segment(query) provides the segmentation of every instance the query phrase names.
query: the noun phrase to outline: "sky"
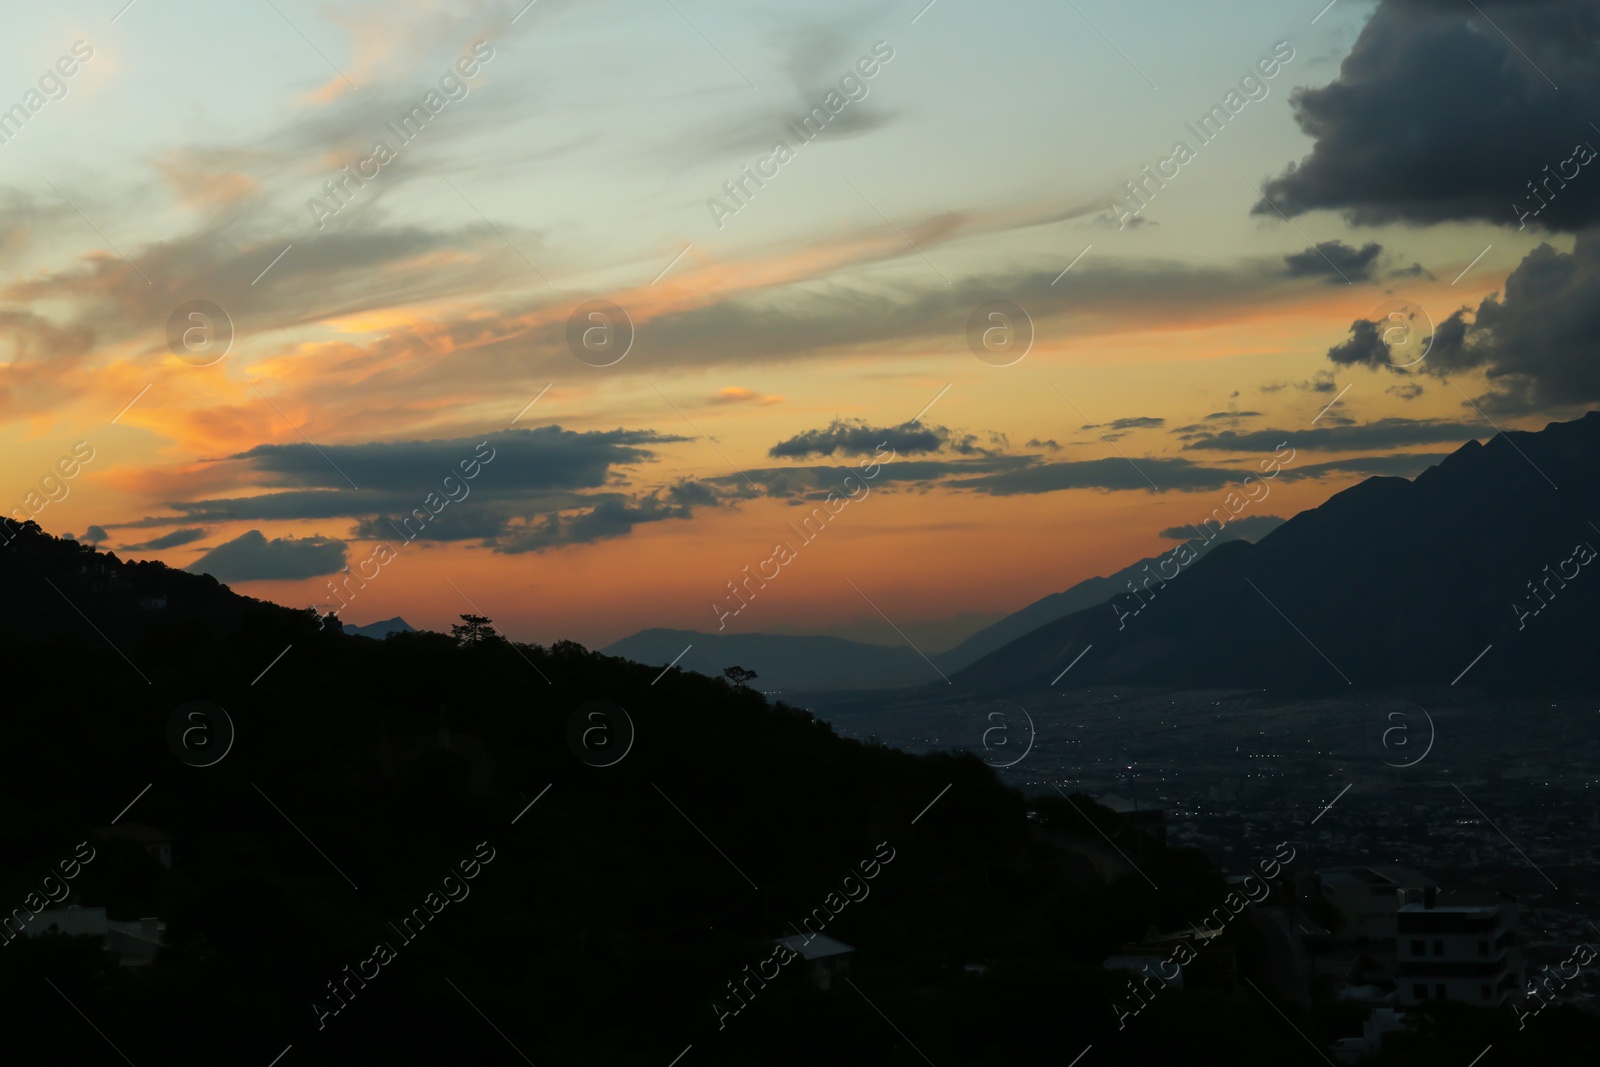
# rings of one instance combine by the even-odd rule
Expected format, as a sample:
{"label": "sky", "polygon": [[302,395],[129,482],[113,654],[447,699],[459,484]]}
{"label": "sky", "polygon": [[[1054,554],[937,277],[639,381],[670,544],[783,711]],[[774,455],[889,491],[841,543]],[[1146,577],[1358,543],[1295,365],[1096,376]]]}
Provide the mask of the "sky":
{"label": "sky", "polygon": [[[744,4],[689,0],[441,2],[95,0],[7,12],[0,63],[0,499],[7,513],[118,553],[212,574],[241,593],[362,623],[397,616],[430,630],[480,611],[516,640],[604,645],[646,627],[831,635],[938,650],[1035,599],[1173,546],[1171,530],[1209,515],[1285,441],[1293,455],[1248,514],[1287,518],[1372,475],[1413,476],[1467,441],[1580,416],[1599,399],[1595,152],[1597,3],[1571,0],[1191,3],[1126,1]],[[771,577],[734,618],[729,588],[749,567]]]}

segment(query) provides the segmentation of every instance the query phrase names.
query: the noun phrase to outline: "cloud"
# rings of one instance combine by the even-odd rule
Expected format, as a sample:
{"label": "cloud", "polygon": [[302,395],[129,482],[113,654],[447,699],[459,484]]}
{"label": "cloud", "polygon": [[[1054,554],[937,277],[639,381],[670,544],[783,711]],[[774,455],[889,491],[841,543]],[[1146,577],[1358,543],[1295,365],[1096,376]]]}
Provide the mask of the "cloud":
{"label": "cloud", "polygon": [[[1259,386],[1261,392],[1271,394],[1291,387],[1304,392],[1327,393],[1335,391],[1337,384],[1333,371],[1323,370],[1314,373],[1311,378],[1297,382],[1271,382]],[[1387,361],[1387,348],[1383,356]]]}
{"label": "cloud", "polygon": [[1388,346],[1383,342],[1378,322],[1370,320],[1357,320],[1350,326],[1350,335],[1346,340],[1330,348],[1326,356],[1332,362],[1343,365],[1362,365],[1375,368],[1384,365],[1395,366],[1390,358]]}
{"label": "cloud", "polygon": [[1203,467],[1179,458],[1141,458],[1135,462],[1117,457],[1083,461],[1035,462],[1014,469],[973,477],[954,479],[944,484],[949,488],[970,490],[996,496],[1035,494],[1074,489],[1098,489],[1110,491],[1146,490],[1152,492],[1189,491],[1217,489],[1240,480],[1253,472]]}
{"label": "cloud", "polygon": [[784,397],[776,395],[763,395],[753,390],[735,386],[729,386],[720,390],[709,399],[709,403],[722,404],[755,403],[764,406],[783,402]]}
{"label": "cloud", "polygon": [[649,495],[625,499],[607,499],[587,509],[549,514],[534,522],[509,526],[495,538],[495,550],[512,555],[580,544],[588,544],[629,535],[637,525],[671,519],[689,519],[697,506],[714,506],[719,503],[719,496],[712,487],[703,483],[689,481]]}
{"label": "cloud", "polygon": [[203,528],[195,527],[180,529],[145,542],[123,546],[122,551],[159,551],[181,546],[205,538],[207,531]]}
{"label": "cloud", "polygon": [[1331,475],[1353,474],[1406,477],[1412,477],[1448,458],[1451,453],[1399,453],[1388,455],[1360,457],[1284,468],[1278,476],[1286,481],[1324,478]]}
{"label": "cloud", "polygon": [[1331,284],[1369,280],[1383,247],[1377,243],[1368,243],[1358,250],[1337,240],[1322,241],[1302,252],[1284,255],[1285,275],[1292,278],[1319,277]]}
{"label": "cloud", "polygon": [[96,544],[106,541],[109,536],[103,526],[97,525],[90,525],[83,536],[83,541],[90,544]]}
{"label": "cloud", "polygon": [[1424,390],[1420,385],[1413,383],[1404,383],[1388,387],[1385,392],[1396,396],[1405,401],[1413,400],[1421,396]]}
{"label": "cloud", "polygon": [[1425,278],[1431,281],[1436,280],[1436,276],[1416,261],[1408,267],[1393,269],[1385,275],[1385,279],[1402,279]]}
{"label": "cloud", "polygon": [[[1261,417],[1262,413],[1257,411],[1243,411],[1232,410],[1209,413],[1198,422],[1170,429],[1167,433],[1179,436],[1179,440],[1192,440],[1215,432],[1217,425],[1241,426],[1248,419]],[[1275,391],[1277,390],[1263,387],[1263,391]]]}
{"label": "cloud", "polygon": [[709,157],[735,158],[768,152],[781,139],[793,148],[806,143],[787,127],[822,105],[830,92],[844,98],[838,82],[847,72],[865,87],[865,95],[848,103],[841,112],[831,114],[822,135],[831,140],[860,136],[889,125],[897,115],[874,96],[877,86],[896,72],[893,59],[872,78],[864,79],[854,67],[858,59],[869,53],[876,36],[871,28],[875,13],[869,10],[826,19],[796,20],[771,34],[771,45],[780,55],[777,66],[788,76],[789,92],[780,91],[782,103],[752,108],[735,117],[721,118],[703,128],[676,136],[662,146],[662,152],[675,161],[699,165]]}
{"label": "cloud", "polygon": [[[473,438],[315,446],[303,443],[256,446],[220,461],[241,466],[239,477],[277,491],[167,503],[176,515],[156,516],[117,525],[147,528],[180,523],[280,522],[350,518],[352,536],[365,540],[478,541],[499,551],[519,552],[621,536],[638,523],[688,517],[695,508],[719,506],[739,496],[692,480],[632,493],[617,492],[628,468],[653,462],[656,453],[643,446],[688,440],[647,430],[573,431],[551,426],[499,432],[482,439]],[[169,548],[173,534],[139,547]]]}
{"label": "cloud", "polygon": [[1119,431],[1140,428],[1159,428],[1165,424],[1165,419],[1157,417],[1124,417],[1102,424],[1089,424],[1081,426],[1082,430],[1108,429]]}
{"label": "cloud", "polygon": [[213,548],[187,569],[196,573],[206,573],[224,583],[257,580],[298,580],[335,573],[342,569],[346,561],[346,542],[317,536],[302,538],[276,538],[269,540],[258,530],[252,529],[232,540]]}
{"label": "cloud", "polygon": [[1518,413],[1553,405],[1588,405],[1600,400],[1600,364],[1593,355],[1600,346],[1600,230],[1579,232],[1571,253],[1560,252],[1545,243],[1532,250],[1506,280],[1504,293],[1487,296],[1475,310],[1459,309],[1437,324],[1425,358],[1412,368],[1392,365],[1378,323],[1360,319],[1352,323],[1348,337],[1328,350],[1327,357],[1335,363],[1388,369],[1400,375],[1427,374],[1442,378],[1467,370],[1481,370],[1497,389],[1479,402],[1489,409]]}
{"label": "cloud", "polygon": [[1184,445],[1184,449],[1235,452],[1271,452],[1286,440],[1296,449],[1310,451],[1354,451],[1446,442],[1458,444],[1492,435],[1493,430],[1480,422],[1459,423],[1440,420],[1419,420],[1391,417],[1362,425],[1292,429],[1270,429],[1241,433],[1229,430],[1201,436]]}
{"label": "cloud", "polygon": [[951,440],[950,430],[942,427],[926,427],[916,422],[908,422],[896,427],[874,427],[861,420],[835,419],[827,428],[805,431],[772,446],[767,453],[772,458],[805,458],[811,456],[832,456],[837,452],[847,455],[871,455],[883,444],[900,454],[936,452]]}
{"label": "cloud", "polygon": [[472,463],[494,472],[494,478],[484,483],[502,492],[512,489],[576,489],[603,485],[616,466],[652,462],[656,455],[644,445],[689,441],[688,437],[659,434],[652,430],[570,431],[556,425],[529,429],[497,431],[486,437],[316,446],[308,443],[262,444],[227,458],[247,464],[267,486],[348,490],[353,481],[360,491],[392,491],[429,492],[447,475],[461,476],[461,463]]}
{"label": "cloud", "polygon": [[1034,438],[1027,442],[1026,447],[1032,448],[1043,449],[1053,452],[1059,451],[1062,447],[1053,439],[1042,440]]}
{"label": "cloud", "polygon": [[[1239,540],[1254,542],[1284,523],[1285,519],[1275,515],[1250,515],[1233,519],[1221,530],[1220,539],[1224,541]],[[1196,540],[1196,530],[1191,524],[1165,528],[1160,533],[1160,537],[1170,540],[1187,541]]]}
{"label": "cloud", "polygon": [[[1354,225],[1481,220],[1508,226],[1520,220],[1512,199],[1537,208],[1527,188],[1562,169],[1578,142],[1598,143],[1589,122],[1600,112],[1600,68],[1593,60],[1600,43],[1600,7],[1591,0],[1483,0],[1475,6],[1447,0],[1382,0],[1342,63],[1338,78],[1326,87],[1297,89],[1291,99],[1297,123],[1314,141],[1310,154],[1267,182],[1251,213],[1274,218],[1279,210],[1290,217],[1319,209],[1337,210]],[[1600,221],[1600,180],[1571,180],[1569,188],[1553,182],[1548,207],[1528,223],[1548,229],[1572,231]]]}

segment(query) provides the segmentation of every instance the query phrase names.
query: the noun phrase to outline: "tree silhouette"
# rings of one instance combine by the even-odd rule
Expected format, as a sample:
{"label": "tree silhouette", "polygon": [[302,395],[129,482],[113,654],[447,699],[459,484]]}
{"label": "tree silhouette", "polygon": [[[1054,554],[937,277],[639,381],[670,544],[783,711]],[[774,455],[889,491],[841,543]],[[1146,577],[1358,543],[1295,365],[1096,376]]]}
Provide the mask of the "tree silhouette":
{"label": "tree silhouette", "polygon": [[462,623],[452,625],[451,633],[461,646],[473,645],[494,639],[500,635],[494,628],[490,619],[486,616],[470,614],[464,614],[460,616]]}
{"label": "tree silhouette", "polygon": [[723,676],[734,688],[749,688],[749,683],[758,677],[757,672],[742,667],[736,665],[725,668]]}

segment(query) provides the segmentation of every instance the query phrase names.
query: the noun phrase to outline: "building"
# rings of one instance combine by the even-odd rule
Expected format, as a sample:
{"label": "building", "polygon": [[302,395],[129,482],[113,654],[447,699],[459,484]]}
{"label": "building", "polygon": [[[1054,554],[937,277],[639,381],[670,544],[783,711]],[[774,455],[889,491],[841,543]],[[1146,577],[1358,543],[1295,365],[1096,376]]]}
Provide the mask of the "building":
{"label": "building", "polygon": [[1354,1063],[1364,1056],[1375,1055],[1380,1051],[1385,1036],[1389,1033],[1404,1029],[1405,1015],[1385,1006],[1374,1009],[1364,1022],[1362,1036],[1340,1039],[1334,1044],[1335,1055],[1343,1062]]}
{"label": "building", "polygon": [[1165,812],[1162,808],[1142,805],[1132,800],[1113,793],[1096,798],[1096,803],[1123,816],[1125,825],[1130,825],[1142,830],[1163,844],[1167,842],[1167,833]]}
{"label": "building", "polygon": [[[1141,978],[1148,976],[1156,978],[1164,987],[1183,988],[1183,966],[1173,958],[1170,948],[1161,948],[1150,945],[1133,944],[1125,946],[1108,957],[1103,964],[1104,969],[1114,971],[1124,971]],[[1174,975],[1170,978],[1162,974],[1163,969]]]}
{"label": "building", "polygon": [[147,824],[130,822],[119,825],[96,827],[93,832],[97,838],[104,840],[121,840],[130,842],[143,848],[147,854],[167,868],[172,867],[172,847],[176,839],[172,834]]}
{"label": "building", "polygon": [[1522,990],[1523,980],[1521,952],[1518,942],[1519,909],[1515,898],[1507,893],[1475,889],[1441,890],[1429,888],[1409,891],[1397,913],[1397,979],[1400,1004],[1407,1007],[1432,999],[1445,999],[1483,1006],[1503,1006]]}
{"label": "building", "polygon": [[777,939],[776,943],[782,945],[806,961],[808,973],[820,990],[829,990],[833,976],[849,971],[850,957],[855,951],[853,947],[821,934],[796,936]]}
{"label": "building", "polygon": [[1358,944],[1384,950],[1394,946],[1396,935],[1396,914],[1403,902],[1405,891],[1434,887],[1435,883],[1422,873],[1404,867],[1387,865],[1337,868],[1319,872],[1317,894],[1338,914],[1340,921],[1335,939],[1346,944]]}
{"label": "building", "polygon": [[136,967],[150,964],[161,947],[161,936],[167,925],[152,916],[129,922],[109,920],[105,906],[83,907],[72,905],[65,908],[41,911],[22,927],[23,934],[32,938],[52,933],[76,936],[102,937],[106,952],[115,956],[121,966]]}

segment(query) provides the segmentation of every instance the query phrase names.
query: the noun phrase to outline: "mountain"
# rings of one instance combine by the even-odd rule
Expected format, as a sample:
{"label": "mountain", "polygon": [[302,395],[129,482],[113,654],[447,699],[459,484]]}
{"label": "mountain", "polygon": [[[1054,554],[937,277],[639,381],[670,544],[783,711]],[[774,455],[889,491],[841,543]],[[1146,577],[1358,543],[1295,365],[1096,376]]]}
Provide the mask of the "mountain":
{"label": "mountain", "polygon": [[1556,689],[1594,684],[1592,661],[1600,581],[1593,563],[1600,530],[1600,411],[1534,432],[1503,432],[1484,444],[1471,442],[1413,479],[1373,477],[1292,518],[1257,543],[1225,543],[1174,575],[1156,573],[1142,597],[1131,593],[1052,622],[994,651],[953,676],[956,685],[988,694],[1046,688],[1072,665],[1071,686],[1141,683],[1190,687],[1255,686],[1323,690],[1466,682],[1482,688]]}
{"label": "mountain", "polygon": [[911,648],[874,645],[826,636],[801,636],[762,634],[714,634],[688,630],[648,629],[623,639],[601,650],[603,654],[621,657],[643,664],[665,666],[676,659],[676,667],[717,678],[727,666],[738,665],[758,672],[757,689],[784,692],[842,689],[866,689],[918,685],[933,680],[943,683],[932,666]]}
{"label": "mountain", "polygon": [[411,633],[417,631],[401,618],[397,617],[361,626],[349,623],[343,624],[343,631],[347,634],[367,637],[375,639],[383,639],[394,633]]}
{"label": "mountain", "polygon": [[[1118,594],[1128,592],[1128,583],[1141,579],[1146,566],[1155,566],[1161,557],[1151,557],[1137,562],[1108,576],[1087,579],[1062,592],[1054,593],[1040,599],[971,636],[953,648],[931,657],[946,674],[958,671],[990,653],[1040,627],[1081,610],[1103,604]],[[1247,527],[1248,520],[1237,520],[1209,542],[1196,538],[1188,542],[1199,556],[1227,541],[1254,538],[1284,520],[1258,515]]]}
{"label": "mountain", "polygon": [[[715,677],[727,666],[736,664],[758,671],[760,689],[785,692],[888,688],[920,685],[931,680],[943,683],[933,668],[949,676],[1010,642],[1052,621],[1111,599],[1160,557],[1151,557],[1105,577],[1090,578],[1062,592],[1050,594],[965,639],[954,648],[930,656],[933,666],[913,649],[901,646],[885,646],[832,637],[767,634],[716,634],[688,630],[646,629],[607,646],[601,651],[641,663],[666,665],[689,645],[693,647],[676,666]],[[1227,529],[1212,542],[1191,541],[1200,555],[1228,540],[1258,535],[1263,523]]]}

